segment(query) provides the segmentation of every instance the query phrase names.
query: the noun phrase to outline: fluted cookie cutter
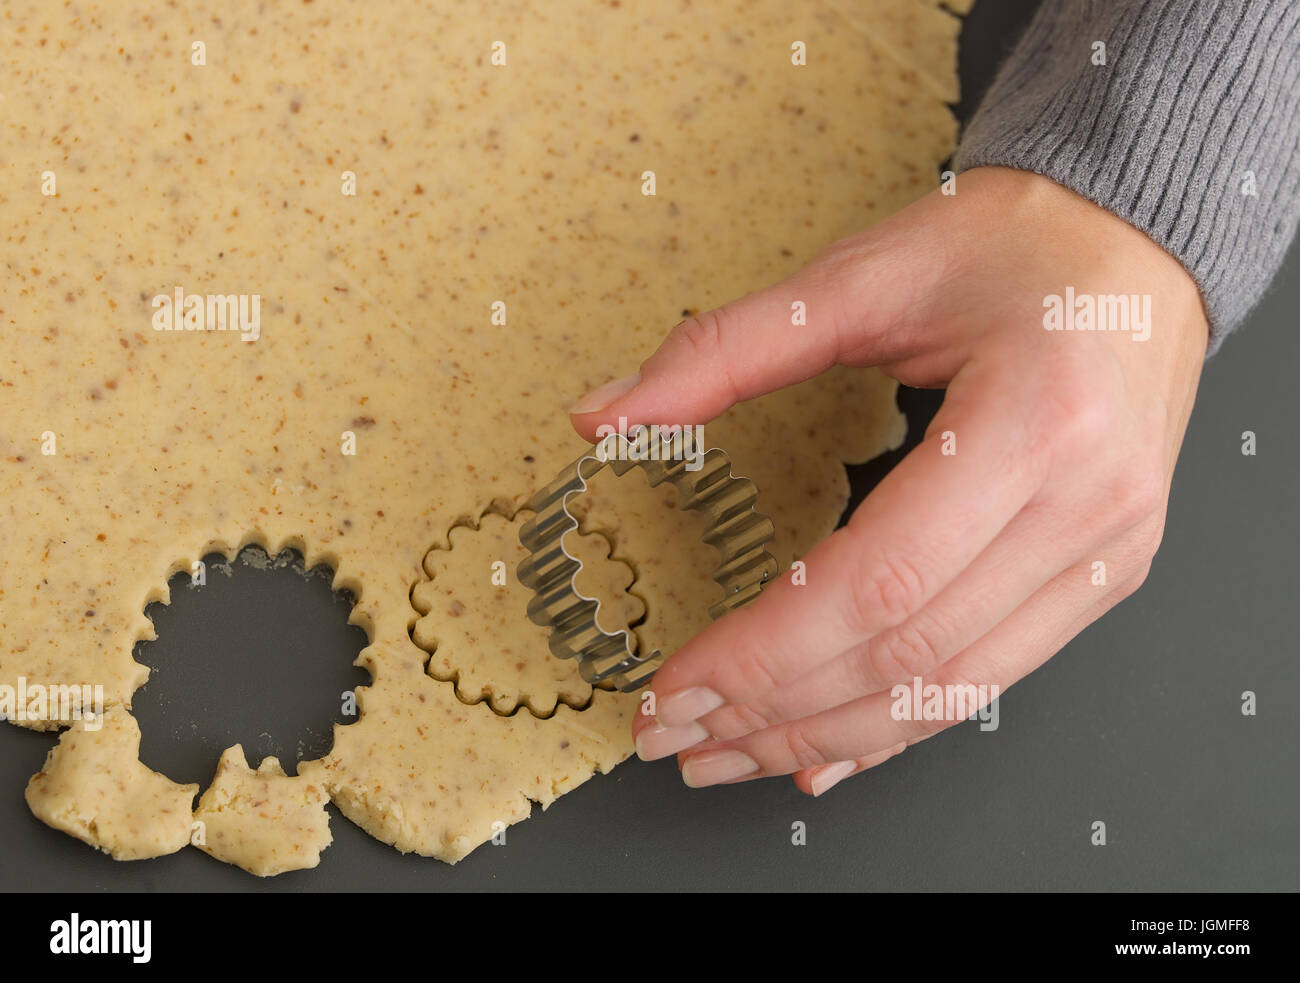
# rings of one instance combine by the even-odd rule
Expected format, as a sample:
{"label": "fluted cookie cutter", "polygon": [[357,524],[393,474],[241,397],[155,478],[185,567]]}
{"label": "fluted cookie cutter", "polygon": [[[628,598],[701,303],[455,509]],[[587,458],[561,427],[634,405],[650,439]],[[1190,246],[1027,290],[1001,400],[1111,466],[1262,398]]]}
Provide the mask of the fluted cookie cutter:
{"label": "fluted cookie cutter", "polygon": [[648,682],[666,658],[659,648],[640,656],[633,644],[633,628],[607,633],[598,624],[599,599],[581,594],[575,582],[583,563],[563,546],[566,534],[579,528],[579,521],[568,509],[569,498],[587,491],[587,481],[608,464],[620,478],[633,466],[641,466],[653,488],[667,479],[678,489],[678,508],[702,513],[710,522],[702,540],[718,549],[722,558],[712,577],[724,590],[724,598],[708,609],[713,620],[752,601],[777,573],[778,561],[765,547],[775,533],[771,519],[754,510],[758,489],[750,479],[732,475],[730,458],[720,448],[702,449],[690,427],[672,429],[673,453],[666,459],[663,451],[669,444],[660,428],[639,426],[625,434],[611,433],[563,470],[555,480],[536,492],[523,507],[535,514],[520,530],[520,541],[530,554],[516,567],[519,581],[535,593],[526,610],[532,622],[550,628],[549,649],[555,657],[578,659],[581,676],[591,684],[609,680],[620,691],[634,690]]}

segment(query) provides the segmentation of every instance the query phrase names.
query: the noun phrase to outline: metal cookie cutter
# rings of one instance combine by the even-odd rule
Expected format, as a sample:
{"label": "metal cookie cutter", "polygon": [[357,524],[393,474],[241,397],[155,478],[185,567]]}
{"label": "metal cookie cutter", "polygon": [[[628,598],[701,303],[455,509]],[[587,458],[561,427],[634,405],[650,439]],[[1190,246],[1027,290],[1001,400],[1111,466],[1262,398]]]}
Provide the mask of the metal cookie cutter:
{"label": "metal cookie cutter", "polygon": [[[617,690],[631,691],[647,683],[666,658],[658,648],[643,656],[634,651],[631,632],[624,629],[608,634],[597,625],[598,599],[580,594],[575,579],[583,564],[564,548],[564,535],[579,528],[578,520],[568,511],[568,499],[587,490],[587,481],[608,463],[619,477],[636,464],[644,470],[652,487],[668,479],[678,490],[678,507],[703,513],[710,523],[702,539],[718,549],[722,559],[712,578],[724,588],[724,598],[708,610],[714,619],[753,600],[778,570],[777,560],[764,546],[775,534],[771,519],[753,510],[758,491],[752,480],[732,475],[730,458],[717,447],[701,454],[690,428],[681,428],[681,452],[669,460],[656,459],[652,442],[663,438],[642,425],[626,435],[612,433],[562,471],[556,479],[535,493],[523,507],[536,515],[521,527],[520,541],[530,554],[516,568],[519,581],[535,592],[527,609],[531,621],[550,628],[549,648],[556,657],[578,659],[581,676],[591,684],[610,679]],[[696,471],[687,468],[692,462],[698,462]]]}

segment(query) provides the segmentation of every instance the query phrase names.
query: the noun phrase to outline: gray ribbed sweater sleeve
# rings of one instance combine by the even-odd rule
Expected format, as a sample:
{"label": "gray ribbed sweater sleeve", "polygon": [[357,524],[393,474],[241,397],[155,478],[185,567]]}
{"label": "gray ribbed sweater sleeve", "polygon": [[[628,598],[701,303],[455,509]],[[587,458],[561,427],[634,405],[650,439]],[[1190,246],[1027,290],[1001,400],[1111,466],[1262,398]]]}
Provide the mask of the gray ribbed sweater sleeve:
{"label": "gray ribbed sweater sleeve", "polygon": [[[1211,319],[1211,353],[1258,301],[1282,261],[1300,216],[1300,4],[1298,0],[1046,0],[1005,65],[963,136],[954,164],[958,171],[981,165],[1004,165],[1043,174],[1085,196],[1139,228],[1181,261],[1198,283]],[[1095,42],[1105,43],[1105,65],[1095,64]]]}

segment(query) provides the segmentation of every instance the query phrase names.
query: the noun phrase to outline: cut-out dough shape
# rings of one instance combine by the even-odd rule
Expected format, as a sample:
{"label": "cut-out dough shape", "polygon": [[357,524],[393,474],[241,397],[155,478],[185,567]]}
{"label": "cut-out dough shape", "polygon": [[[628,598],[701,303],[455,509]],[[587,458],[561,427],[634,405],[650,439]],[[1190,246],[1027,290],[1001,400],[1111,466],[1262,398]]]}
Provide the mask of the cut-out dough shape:
{"label": "cut-out dough shape", "polygon": [[[0,382],[0,684],[102,685],[108,706],[126,709],[148,672],[131,658],[134,642],[153,633],[142,607],[163,596],[177,556],[196,560],[215,544],[294,545],[358,597],[351,620],[369,632],[360,720],[337,730],[330,754],[297,770],[323,787],[348,818],[397,848],[455,861],[494,832],[628,756],[635,696],[597,691],[581,713],[561,704],[548,720],[468,705],[424,670],[426,655],[411,640],[410,588],[422,578],[421,557],[460,520],[476,521],[492,505],[509,515],[581,449],[564,412],[578,394],[635,369],[684,309],[705,310],[787,276],[829,243],[897,210],[930,189],[953,145],[956,19],[933,0],[884,0],[852,9],[769,0],[678,5],[403,1],[276,5],[230,0],[217,17],[188,5],[110,4],[52,19],[43,0],[11,0],[0,23],[6,174],[0,185],[0,313],[8,342]],[[706,432],[758,486],[788,560],[833,528],[848,495],[841,462],[865,459],[902,437],[892,383],[874,370],[842,370],[729,412]],[[74,729],[30,797],[39,816],[123,857],[158,853],[180,842],[183,791],[143,777],[134,742]],[[155,296],[257,294],[260,337],[246,343],[234,332],[154,331]],[[668,542],[621,513],[615,556],[633,564]],[[792,332],[816,330],[824,313],[812,303]],[[647,618],[669,605],[646,588]],[[504,40],[507,64],[493,65],[490,43]],[[203,65],[180,38],[205,41]]]}
{"label": "cut-out dough shape", "polygon": [[321,786],[305,778],[287,776],[276,757],[266,757],[256,771],[249,768],[242,747],[237,744],[223,752],[214,779],[201,798],[192,818],[203,825],[192,838],[194,844],[214,857],[262,877],[318,866],[321,852],[332,842],[326,805],[330,797]]}
{"label": "cut-out dough shape", "polygon": [[[547,647],[548,629],[536,625],[531,633],[518,623],[532,595],[516,578],[516,566],[528,554],[519,541],[519,528],[531,513],[521,512],[513,520],[491,513],[484,516],[477,530],[462,526],[449,531],[450,549],[432,549],[422,564],[430,579],[417,584],[410,594],[414,608],[423,615],[411,631],[413,642],[430,654],[428,671],[436,679],[454,682],[459,697],[466,702],[488,701],[497,714],[512,714],[521,704],[538,717],[550,717],[559,701],[575,709],[584,709],[592,698],[592,686],[581,678],[576,661],[552,657]],[[629,626],[644,613],[644,604],[626,591],[634,576],[628,565],[608,559],[609,543],[602,535],[567,535],[564,545],[585,564],[577,586],[587,596],[601,600],[600,623],[610,632]]]}

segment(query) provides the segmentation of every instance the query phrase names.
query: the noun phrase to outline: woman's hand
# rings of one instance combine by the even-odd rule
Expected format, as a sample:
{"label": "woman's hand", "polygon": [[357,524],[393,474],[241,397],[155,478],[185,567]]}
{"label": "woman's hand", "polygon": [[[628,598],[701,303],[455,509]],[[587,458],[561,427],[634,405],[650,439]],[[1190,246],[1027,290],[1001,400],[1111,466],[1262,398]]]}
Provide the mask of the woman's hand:
{"label": "woman's hand", "polygon": [[[679,324],[633,378],[603,386],[574,407],[574,425],[590,440],[601,423],[704,423],[739,402],[812,377],[835,364],[876,365],[907,386],[948,388],[945,401],[922,441],[878,486],[843,527],[806,554],[806,586],[782,575],[753,603],[709,626],[668,660],[653,681],[658,717],[636,720],[637,753],[647,760],[678,753],[685,783],[700,786],[792,773],[799,789],[815,794],[962,719],[950,702],[942,719],[894,719],[895,685],[1009,687],[1142,584],[1161,538],[1172,471],[1189,416],[1207,343],[1207,323],[1196,286],[1176,260],[1125,222],[1046,178],[1001,168],[979,168],[959,176],[955,197],[934,192],[881,224],[833,245],[790,279]],[[1068,298],[1137,295],[1131,314],[1142,318],[1142,296],[1150,298],[1149,321],[1109,332],[1045,330],[1046,297]],[[808,327],[791,328],[791,303],[806,302]]]}

